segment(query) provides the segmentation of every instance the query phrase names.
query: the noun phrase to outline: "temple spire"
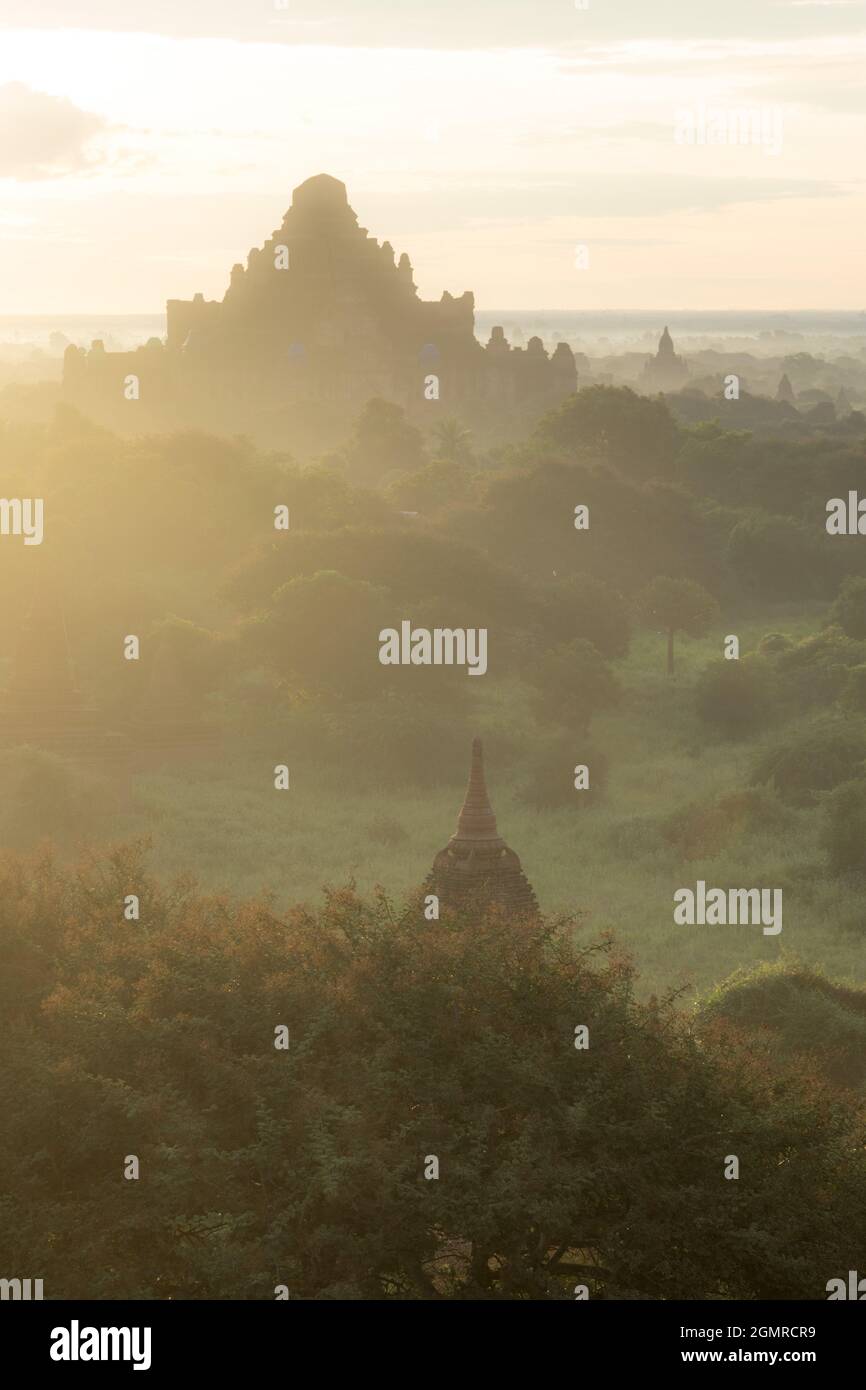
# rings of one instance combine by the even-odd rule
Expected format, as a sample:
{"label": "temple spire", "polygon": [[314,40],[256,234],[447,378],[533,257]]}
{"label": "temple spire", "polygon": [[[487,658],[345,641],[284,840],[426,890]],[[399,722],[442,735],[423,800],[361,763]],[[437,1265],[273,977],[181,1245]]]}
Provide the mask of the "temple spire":
{"label": "temple spire", "polygon": [[436,894],[446,908],[470,906],[482,909],[492,906],[518,916],[536,916],[538,908],[534,892],[522,870],[519,858],[500,836],[486,787],[481,739],[476,737],[473,741],[468,784],[455,831],[445,848],[436,855],[426,882],[427,890]]}
{"label": "temple spire", "polygon": [[478,840],[502,843],[497,827],[496,818],[489,800],[485,780],[483,760],[483,747],[481,739],[477,737],[473,739],[469,778],[463,805],[459,814],[456,831],[453,838],[457,840]]}
{"label": "temple spire", "polygon": [[675,391],[682,388],[689,376],[688,366],[675,350],[669,328],[666,324],[659,340],[656,356],[646,359],[640,380],[643,388],[652,391]]}

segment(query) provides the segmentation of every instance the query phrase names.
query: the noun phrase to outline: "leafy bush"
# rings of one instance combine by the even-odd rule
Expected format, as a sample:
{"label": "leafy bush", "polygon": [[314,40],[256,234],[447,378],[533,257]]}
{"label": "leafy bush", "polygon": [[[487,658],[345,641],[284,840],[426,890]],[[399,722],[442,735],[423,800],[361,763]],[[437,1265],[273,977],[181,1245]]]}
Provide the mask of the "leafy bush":
{"label": "leafy bush", "polygon": [[783,801],[793,806],[808,806],[816,803],[819,793],[828,791],[851,779],[866,757],[866,738],[862,729],[847,727],[831,722],[812,726],[775,744],[760,756],[750,779],[753,785],[772,784]]}
{"label": "leafy bush", "polygon": [[764,790],[749,789],[728,794],[706,803],[692,803],[669,817],[663,824],[661,837],[687,860],[713,858],[734,839],[753,835],[759,831],[784,825],[790,817],[773,797]]}
{"label": "leafy bush", "polygon": [[557,642],[567,642],[575,638],[589,641],[604,656],[611,659],[625,656],[628,651],[630,635],[630,621],[628,609],[623,598],[602,581],[586,575],[572,575],[548,587],[549,598],[544,620],[551,638]]}
{"label": "leafy bush", "polygon": [[855,641],[847,637],[838,626],[833,625],[816,635],[804,639],[780,654],[777,665],[777,670],[781,679],[781,689],[787,703],[796,709],[811,704],[825,705],[839,698],[847,684],[849,668],[866,662],[866,643]]}
{"label": "leafy bush", "polygon": [[[380,897],[365,902],[348,889],[330,893],[321,907],[276,914],[266,901],[232,902],[154,883],[133,848],[62,871],[48,860],[0,859],[0,1026],[3,1030],[0,1240],[9,1269],[36,1268],[55,1298],[268,1299],[280,1282],[298,1299],[573,1299],[577,1281],[595,1298],[823,1298],[827,1271],[853,1269],[866,1243],[866,1136],[861,1119],[833,1093],[715,1020],[701,1034],[669,1004],[636,1002],[630,968],[602,943],[574,949],[571,923],[519,922],[474,911],[425,922],[420,894],[401,908]],[[133,931],[118,927],[118,905],[129,891],[140,895],[142,918]],[[747,1176],[734,1195],[722,1176],[725,1154],[734,1152]],[[133,1195],[121,1176],[124,1153],[138,1155],[143,1175]],[[589,1049],[574,1047],[576,1023],[589,1028]],[[275,1028],[289,1027],[289,1049],[275,1048]],[[439,1181],[425,1181],[433,1155]]]}
{"label": "leafy bush", "polygon": [[831,557],[821,536],[802,523],[790,517],[754,512],[746,515],[732,528],[728,544],[729,562],[735,573],[742,578],[751,590],[768,599],[809,597],[833,591],[835,576],[829,564]]}
{"label": "leafy bush", "polygon": [[839,784],[826,799],[825,807],[826,817],[822,840],[831,870],[842,873],[866,873],[866,780],[853,779]]}
{"label": "leafy bush", "polygon": [[738,971],[703,1002],[698,1013],[698,1027],[720,1017],[733,1024],[769,1036],[773,1055],[788,1059],[803,1058],[832,1084],[859,1090],[866,1088],[866,991],[838,985],[813,970],[788,962]]}
{"label": "leafy bush", "polygon": [[561,644],[545,652],[534,663],[526,675],[537,691],[534,704],[540,717],[555,720],[584,734],[593,716],[602,709],[611,709],[621,699],[621,689],[615,676],[596,648],[587,640],[577,639],[569,643]]}
{"label": "leafy bush", "polygon": [[860,713],[866,713],[866,663],[848,668],[846,682],[841,694],[841,703],[847,708]]}
{"label": "leafy bush", "polygon": [[764,635],[758,644],[757,650],[760,655],[773,656],[789,649],[793,644],[791,640],[787,635],[773,632]]}
{"label": "leafy bush", "polygon": [[638,598],[637,609],[646,626],[663,630],[667,636],[667,671],[670,676],[674,671],[674,639],[677,632],[685,632],[694,637],[703,636],[718,613],[718,602],[700,585],[690,579],[674,578],[662,575],[656,577]]}
{"label": "leafy bush", "polygon": [[437,459],[413,472],[399,475],[385,489],[385,497],[399,510],[416,511],[423,515],[428,516],[468,502],[472,498],[473,486],[473,474],[462,464],[452,460]]}
{"label": "leafy bush", "polygon": [[671,471],[677,439],[677,427],[667,404],[662,400],[639,395],[627,387],[596,385],[579,390],[541,420],[537,432],[540,443],[557,448],[569,455],[583,450],[598,454],[628,474],[643,478],[663,476]]}
{"label": "leafy bush", "polygon": [[705,667],[697,682],[695,696],[698,716],[725,738],[735,739],[748,737],[767,725],[775,714],[776,683],[771,670],[762,657],[748,656],[738,660],[721,659]]}
{"label": "leafy bush", "polygon": [[830,620],[838,625],[848,637],[859,640],[866,639],[866,578],[858,576],[850,576],[843,582],[838,596],[831,609]]}

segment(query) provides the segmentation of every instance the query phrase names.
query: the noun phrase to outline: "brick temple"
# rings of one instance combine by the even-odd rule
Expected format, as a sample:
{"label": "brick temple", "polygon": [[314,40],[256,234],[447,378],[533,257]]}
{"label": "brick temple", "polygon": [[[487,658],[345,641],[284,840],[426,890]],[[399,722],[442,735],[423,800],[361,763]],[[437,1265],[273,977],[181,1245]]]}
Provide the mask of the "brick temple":
{"label": "brick temple", "polygon": [[301,443],[341,435],[370,398],[382,398],[402,406],[416,423],[427,426],[457,414],[465,423],[482,425],[524,405],[536,416],[577,389],[573,351],[563,342],[549,356],[540,338],[532,337],[525,349],[510,345],[501,327],[495,327],[485,347],[475,336],[472,292],[425,302],[418,294],[409,257],[370,236],[349,204],[345,184],[322,173],[298,186],[280,227],[233,269],[223,300],[206,300],[200,292],[188,300],[168,300],[165,340],[155,338],[132,352],[107,352],[100,340],[87,349],[69,346],[64,358],[63,399],[97,420],[123,432],[195,426],[226,433],[244,432],[260,442]]}
{"label": "brick temple", "polygon": [[513,915],[536,915],[539,911],[535,894],[522,869],[519,857],[500,836],[486,786],[481,739],[473,739],[468,785],[455,831],[445,848],[437,854],[425,886],[426,891],[438,894],[441,906],[453,908],[469,905],[485,908],[493,905]]}

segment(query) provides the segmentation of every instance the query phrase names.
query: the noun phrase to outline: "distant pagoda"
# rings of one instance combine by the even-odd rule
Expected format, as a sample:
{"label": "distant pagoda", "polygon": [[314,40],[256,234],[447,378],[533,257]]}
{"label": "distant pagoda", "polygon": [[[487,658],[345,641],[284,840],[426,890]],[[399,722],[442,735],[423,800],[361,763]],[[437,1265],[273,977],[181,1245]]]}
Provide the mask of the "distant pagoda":
{"label": "distant pagoda", "polygon": [[501,838],[485,784],[482,743],[478,737],[473,740],[469,781],[455,831],[445,848],[436,855],[426,886],[427,890],[438,895],[441,905],[452,908],[468,905],[484,908],[494,905],[514,915],[536,915],[539,911],[535,894],[522,869],[519,857]]}
{"label": "distant pagoda", "polygon": [[684,385],[689,375],[687,364],[676,354],[669,330],[666,325],[659,341],[657,354],[646,361],[641,378],[641,384],[647,391],[677,391]]}

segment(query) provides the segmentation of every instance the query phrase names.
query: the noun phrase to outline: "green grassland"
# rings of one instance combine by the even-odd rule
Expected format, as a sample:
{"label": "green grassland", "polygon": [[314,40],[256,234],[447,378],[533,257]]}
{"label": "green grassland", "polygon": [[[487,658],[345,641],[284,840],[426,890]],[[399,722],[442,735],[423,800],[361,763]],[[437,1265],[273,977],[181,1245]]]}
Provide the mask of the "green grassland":
{"label": "green grassland", "polygon": [[[680,428],[662,402],[609,386],[584,389],[501,455],[474,455],[467,432],[426,440],[388,402],[368,402],[341,451],[309,468],[245,442],[189,433],[123,441],[68,411],[49,427],[4,428],[9,477],[48,499],[61,524],[40,582],[60,599],[81,695],[107,748],[128,741],[134,772],[97,757],[73,764],[50,743],[26,750],[10,725],[0,741],[0,848],[28,851],[46,841],[67,857],[78,847],[148,836],[159,875],[192,874],[205,892],[272,893],[278,905],[319,899],[324,885],[382,886],[396,901],[418,886],[453,830],[464,789],[472,736],[484,738],[489,788],[502,835],[519,854],[544,912],[574,914],[581,934],[612,930],[635,959],[645,992],[681,986],[698,996],[740,967],[795,957],[841,981],[863,983],[866,834],[866,569],[861,535],[831,538],[823,527],[826,499],[856,486],[866,495],[866,453],[853,435],[818,432],[797,442],[759,438],[709,425]],[[492,647],[488,672],[382,668],[371,636],[407,613],[415,623],[485,627]],[[673,893],[703,880],[711,887],[783,889],[783,932],[766,937],[759,926],[679,927],[673,921]],[[5,603],[0,609],[0,696],[14,674],[32,600],[29,551],[0,550]],[[804,766],[805,797],[777,792],[768,773],[755,785],[756,764],[788,739]],[[210,721],[222,750],[199,755],[180,731]],[[24,645],[43,672],[33,689],[55,682],[57,651]],[[274,499],[292,501],[291,535],[273,531]],[[124,661],[119,637],[141,634],[143,660]],[[666,675],[666,635],[655,626],[677,631],[675,675]],[[572,767],[590,765],[591,793],[572,789]],[[739,637],[741,662],[722,662],[725,636]],[[574,506],[592,506],[592,528],[576,531]],[[289,765],[291,790],[276,792],[272,770]],[[770,632],[784,639],[749,658]]]}
{"label": "green grassland", "polygon": [[[820,627],[822,607],[798,605],[742,619],[700,640],[678,639],[676,675],[664,674],[664,637],[637,632],[628,657],[614,664],[625,694],[619,707],[593,721],[591,742],[608,756],[611,776],[602,802],[584,806],[579,792],[560,810],[535,810],[518,792],[527,757],[538,734],[519,682],[472,681],[467,725],[488,740],[488,786],[502,833],[518,852],[545,911],[577,913],[580,934],[611,930],[636,962],[644,992],[683,987],[685,999],[708,990],[739,967],[797,959],[843,982],[862,984],[866,978],[866,930],[858,880],[830,874],[819,842],[823,809],[779,806],[770,791],[756,808],[709,826],[706,842],[690,833],[717,799],[743,792],[758,753],[775,730],[738,742],[714,740],[694,713],[694,681],[704,666],[719,657],[725,632],[736,631],[743,656],[770,630],[798,640]],[[154,869],[165,875],[189,871],[210,891],[222,889],[241,895],[270,891],[279,904],[319,899],[324,886],[354,880],[362,892],[379,883],[397,900],[423,880],[435,853],[451,835],[463,793],[463,776],[432,784],[421,793],[347,763],[308,758],[289,735],[277,758],[266,740],[226,752],[219,763],[167,765],[134,779],[131,802],[112,822],[115,836],[150,835]],[[759,926],[675,926],[672,894],[701,878],[710,886],[783,888],[783,932],[766,937]],[[284,759],[292,765],[291,789],[280,794],[273,789],[273,764]],[[676,817],[694,843],[687,853],[665,833],[669,820]],[[573,760],[582,760],[577,740]]]}

